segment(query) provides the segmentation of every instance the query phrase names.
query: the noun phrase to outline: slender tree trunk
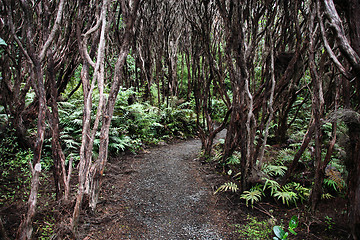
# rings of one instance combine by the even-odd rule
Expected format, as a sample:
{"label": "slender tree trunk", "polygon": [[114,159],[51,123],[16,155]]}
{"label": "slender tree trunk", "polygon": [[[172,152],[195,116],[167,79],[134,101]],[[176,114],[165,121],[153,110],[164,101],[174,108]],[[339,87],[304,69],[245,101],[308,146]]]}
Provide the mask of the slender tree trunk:
{"label": "slender tree trunk", "polygon": [[[76,201],[71,222],[71,226],[73,230],[77,228],[80,212],[84,194],[89,194],[92,180],[92,176],[88,174],[91,170],[93,146],[97,130],[99,125],[104,103],[104,70],[105,40],[105,33],[107,25],[106,17],[108,5],[108,1],[104,1],[101,10],[100,16],[95,26],[82,35],[83,39],[78,43],[81,43],[80,49],[84,62],[82,72],[82,78],[84,90],[84,102],[83,119],[82,142],[80,150],[79,177],[79,183]],[[94,63],[88,54],[87,47],[87,40],[90,35],[98,30],[100,31],[100,39],[98,45],[96,63]],[[92,129],[91,126],[91,119],[92,95],[95,88],[96,81],[99,93],[99,101]],[[94,75],[91,84],[90,84],[88,64],[94,68]]]}
{"label": "slender tree trunk", "polygon": [[322,163],[321,152],[322,148],[321,144],[321,124],[320,119],[322,115],[323,102],[324,102],[322,95],[322,83],[318,73],[315,61],[315,41],[314,43],[315,29],[316,5],[315,5],[311,14],[309,28],[309,59],[310,73],[312,80],[313,87],[312,98],[312,111],[314,120],[315,134],[315,163],[316,167],[315,174],[315,180],[314,185],[311,192],[310,198],[312,210],[314,213],[317,203],[319,202],[322,190],[322,182],[319,181],[324,174],[322,171]]}
{"label": "slender tree trunk", "polygon": [[29,198],[27,204],[27,213],[24,219],[21,223],[18,230],[18,234],[17,238],[23,240],[27,239],[31,239],[32,231],[33,231],[32,224],[33,217],[35,216],[37,201],[37,197],[40,179],[41,165],[40,161],[41,159],[41,154],[44,140],[45,130],[46,101],[45,90],[43,80],[43,76],[41,66],[39,62],[37,62],[34,67],[34,82],[37,86],[37,91],[39,107],[38,112],[38,123],[37,127],[38,129],[36,141],[34,149],[34,155],[32,165],[32,173],[31,188]]}
{"label": "slender tree trunk", "polygon": [[[70,179],[71,171],[69,171],[69,175],[67,175],[65,164],[65,156],[62,149],[60,142],[59,117],[58,107],[57,103],[58,95],[58,91],[55,77],[56,75],[54,71],[54,63],[52,53],[48,53],[48,67],[47,65],[48,72],[48,78],[50,89],[50,100],[49,104],[52,110],[49,114],[50,124],[52,134],[51,143],[52,149],[52,153],[54,160],[54,176],[57,201],[62,197],[66,203],[69,198],[70,190],[70,186],[68,182]],[[71,170],[71,166],[70,165],[68,170]]]}
{"label": "slender tree trunk", "polygon": [[296,168],[299,161],[303,153],[304,153],[308,146],[313,136],[315,128],[315,125],[313,120],[311,120],[307,131],[303,138],[302,143],[299,150],[295,154],[291,164],[286,173],[285,176],[282,181],[282,185],[285,185],[288,180],[292,175],[292,174]]}
{"label": "slender tree trunk", "polygon": [[133,2],[133,6],[129,15],[128,15],[126,31],[115,67],[114,76],[107,103],[105,107],[102,119],[102,125],[100,133],[100,140],[99,155],[97,160],[90,170],[91,181],[90,184],[90,199],[89,206],[94,210],[96,207],[97,203],[103,175],[105,168],[108,156],[109,131],[116,101],[117,97],[120,87],[120,80],[121,76],[120,71],[125,63],[130,48],[130,44],[133,37],[133,30],[135,23],[140,0],[136,0]]}
{"label": "slender tree trunk", "polygon": [[[32,226],[32,221],[36,212],[37,198],[40,179],[41,165],[41,156],[45,133],[46,124],[45,122],[47,105],[45,88],[44,83],[44,76],[42,67],[42,63],[52,42],[53,42],[58,31],[61,23],[65,0],[60,0],[58,6],[54,23],[49,34],[43,36],[44,43],[37,50],[33,45],[27,46],[28,50],[24,48],[22,43],[16,34],[12,20],[12,13],[10,8],[8,8],[8,12],[9,22],[12,34],[24,55],[29,62],[32,69],[31,73],[32,81],[32,86],[38,99],[38,111],[37,134],[34,151],[33,161],[31,165],[32,175],[30,195],[27,204],[27,213],[20,225],[17,234],[17,239],[31,239],[33,229]],[[33,37],[33,31],[35,27],[31,25],[33,23],[28,23],[25,28],[28,36]],[[25,9],[32,11],[31,6],[24,2]],[[28,21],[32,19],[31,17],[28,19],[24,19]]]}

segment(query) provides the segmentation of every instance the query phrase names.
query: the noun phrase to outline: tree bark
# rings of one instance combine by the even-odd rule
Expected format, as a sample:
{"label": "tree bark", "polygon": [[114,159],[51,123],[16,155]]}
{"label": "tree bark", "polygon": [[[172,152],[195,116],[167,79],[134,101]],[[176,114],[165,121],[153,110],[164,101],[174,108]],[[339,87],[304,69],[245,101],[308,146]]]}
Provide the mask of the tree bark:
{"label": "tree bark", "polygon": [[316,8],[316,4],[312,11],[310,19],[309,28],[309,63],[310,73],[312,80],[313,89],[312,96],[312,112],[314,121],[315,145],[315,162],[316,166],[315,175],[315,180],[314,185],[311,192],[310,198],[312,210],[314,212],[319,201],[321,197],[322,189],[322,181],[324,173],[322,168],[323,164],[321,156],[322,146],[321,137],[321,123],[320,118],[322,117],[324,101],[323,97],[322,86],[322,81],[319,76],[315,60],[315,47],[316,43],[314,42],[316,31],[315,27]]}
{"label": "tree bark", "polygon": [[347,125],[348,129],[349,142],[346,148],[346,158],[345,163],[348,173],[347,183],[348,189],[347,193],[348,205],[349,222],[351,229],[353,238],[356,240],[360,239],[360,114],[352,110],[347,109],[336,111],[329,117],[330,121],[337,122],[335,121],[342,120]]}
{"label": "tree bark", "polygon": [[125,63],[130,47],[130,43],[132,39],[138,8],[139,8],[140,0],[135,0],[131,9],[129,9],[128,15],[126,21],[126,31],[119,54],[117,61],[115,66],[114,77],[108,98],[107,104],[106,104],[102,118],[102,125],[100,133],[100,142],[99,155],[97,160],[91,168],[90,171],[91,180],[90,187],[90,199],[89,206],[94,210],[96,207],[98,200],[99,193],[102,181],[103,173],[104,172],[108,156],[109,130],[111,124],[111,120],[113,115],[115,104],[120,87],[120,80],[121,76],[120,71]]}
{"label": "tree bark", "polygon": [[[104,65],[105,43],[105,32],[107,24],[106,17],[108,6],[108,1],[104,1],[101,9],[100,16],[95,26],[89,29],[86,33],[82,35],[83,39],[78,41],[81,43],[80,50],[81,54],[84,60],[82,71],[82,78],[84,90],[84,103],[83,118],[82,141],[80,152],[79,175],[79,183],[73,215],[71,222],[71,227],[74,231],[77,227],[80,213],[80,209],[83,201],[83,197],[85,193],[89,194],[91,182],[92,180],[89,174],[92,162],[92,154],[96,131],[97,131],[99,124],[104,102]],[[90,35],[98,30],[100,31],[100,39],[98,45],[96,63],[89,56],[87,49],[87,40]],[[91,118],[92,96],[96,81],[99,89],[99,102],[93,126],[91,128]],[[94,68],[94,74],[92,82],[90,84],[89,65]],[[78,38],[80,38],[80,33],[78,33]]]}
{"label": "tree bark", "polygon": [[[44,36],[45,42],[37,51],[33,46],[27,46],[28,50],[24,48],[21,41],[17,38],[12,21],[10,22],[13,35],[17,41],[27,59],[32,64],[32,87],[34,88],[38,101],[38,118],[36,142],[34,148],[34,155],[32,165],[32,175],[30,195],[27,204],[27,214],[20,224],[17,235],[17,239],[31,239],[33,229],[32,226],[32,221],[36,211],[37,197],[40,179],[41,165],[40,161],[44,139],[46,123],[45,123],[47,103],[46,98],[46,93],[44,83],[44,76],[42,67],[42,63],[48,50],[54,39],[57,32],[58,32],[62,17],[64,6],[64,0],[60,0],[59,2],[54,24],[48,36]],[[28,36],[32,37],[33,26],[27,25],[26,31]],[[9,7],[9,17],[12,14]]]}
{"label": "tree bark", "polygon": [[34,83],[32,84],[37,84],[37,93],[39,105],[38,116],[37,136],[35,145],[34,150],[34,155],[32,165],[32,173],[31,188],[29,198],[27,204],[27,213],[25,217],[22,221],[19,227],[18,232],[17,238],[23,240],[27,239],[31,239],[33,229],[32,226],[32,220],[35,215],[36,210],[37,198],[38,191],[40,180],[41,165],[40,161],[41,159],[41,155],[44,139],[45,131],[46,101],[42,70],[40,63],[36,61],[34,68]]}

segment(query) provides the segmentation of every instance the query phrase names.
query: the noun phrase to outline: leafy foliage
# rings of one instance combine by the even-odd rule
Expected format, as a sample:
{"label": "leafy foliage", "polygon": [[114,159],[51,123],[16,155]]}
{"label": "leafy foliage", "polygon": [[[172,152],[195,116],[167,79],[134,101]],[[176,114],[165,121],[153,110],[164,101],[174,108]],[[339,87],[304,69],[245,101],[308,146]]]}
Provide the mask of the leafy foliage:
{"label": "leafy foliage", "polygon": [[325,170],[325,176],[328,177],[324,179],[324,184],[330,188],[336,191],[342,191],[345,185],[345,183],[343,179],[339,170],[335,167],[331,165],[328,165]]}
{"label": "leafy foliage", "polygon": [[250,201],[252,208],[254,203],[255,202],[259,202],[261,199],[261,195],[262,197],[263,193],[261,189],[260,185],[256,185],[249,190],[250,191],[245,191],[242,193],[240,198],[245,200],[246,202],[246,206],[248,206],[248,202]]}
{"label": "leafy foliage", "polygon": [[227,163],[225,164],[230,165],[236,165],[240,164],[240,153],[239,153],[235,151],[234,154],[227,159]]}
{"label": "leafy foliage", "polygon": [[21,199],[28,193],[21,190],[25,189],[30,181],[31,177],[31,173],[28,165],[31,161],[33,157],[32,151],[29,149],[21,149],[18,144],[18,141],[13,132],[10,130],[6,132],[8,137],[1,138],[0,143],[0,171],[2,177],[0,181],[1,188],[0,189],[1,194],[0,201],[0,206],[8,202],[13,201],[16,199]]}
{"label": "leafy foliage", "polygon": [[[273,228],[274,234],[277,236],[272,239],[277,240],[283,240],[288,239],[288,237],[289,233],[284,231],[282,227],[280,226],[274,226]],[[298,225],[299,221],[297,216],[292,216],[292,217],[289,222],[289,226],[288,229],[293,235],[297,235],[297,234],[294,230]]]}
{"label": "leafy foliage", "polygon": [[232,182],[227,182],[229,183],[225,183],[218,188],[214,193],[215,194],[219,192],[229,191],[236,192],[238,191],[238,187],[237,184]]}
{"label": "leafy foliage", "polygon": [[291,203],[295,203],[296,205],[296,201],[298,198],[297,194],[294,192],[292,190],[289,184],[288,184],[283,187],[282,187],[275,192],[273,196],[277,198],[277,199],[281,199],[282,203],[285,204],[285,202],[288,206]]}
{"label": "leafy foliage", "polygon": [[263,186],[263,191],[265,191],[265,189],[270,189],[271,191],[271,193],[272,197],[274,193],[280,188],[280,184],[277,181],[266,178],[265,181],[264,188]]}
{"label": "leafy foliage", "polygon": [[333,196],[329,193],[324,193],[321,195],[321,199],[327,199],[328,200],[334,198],[334,196]]}
{"label": "leafy foliage", "polygon": [[274,177],[275,176],[284,176],[286,172],[287,168],[286,166],[279,165],[272,165],[264,163],[262,167],[262,172],[267,175],[270,176]]}
{"label": "leafy foliage", "polygon": [[[127,150],[134,152],[142,148],[143,144],[156,144],[161,141],[170,139],[178,136],[185,137],[195,134],[195,124],[193,121],[193,112],[186,103],[179,106],[170,107],[162,109],[151,105],[146,102],[135,102],[129,105],[129,99],[136,99],[137,93],[131,88],[128,89],[123,89],[119,92],[112,120],[112,124],[109,130],[109,151],[110,155],[115,156]],[[59,107],[61,136],[61,140],[64,147],[65,154],[68,155],[78,152],[81,144],[82,120],[83,111],[82,102],[76,98],[72,98],[67,102],[60,102]],[[98,132],[94,144],[94,154],[95,156],[100,143]],[[98,98],[98,94],[94,91],[94,99]],[[97,107],[95,103],[92,110],[95,112]]]}
{"label": "leafy foliage", "polygon": [[248,222],[245,224],[235,224],[234,227],[236,228],[235,232],[240,234],[238,239],[270,239],[271,233],[271,226],[269,222],[270,221],[265,220],[261,221],[254,217],[248,215],[246,219]]}
{"label": "leafy foliage", "polygon": [[280,200],[281,198],[281,202],[289,206],[290,202],[296,205],[298,200],[299,200],[303,203],[304,200],[307,200],[310,194],[310,189],[307,188],[303,186],[299,183],[294,182],[290,182],[284,186],[279,188],[275,191],[274,192],[273,196]]}

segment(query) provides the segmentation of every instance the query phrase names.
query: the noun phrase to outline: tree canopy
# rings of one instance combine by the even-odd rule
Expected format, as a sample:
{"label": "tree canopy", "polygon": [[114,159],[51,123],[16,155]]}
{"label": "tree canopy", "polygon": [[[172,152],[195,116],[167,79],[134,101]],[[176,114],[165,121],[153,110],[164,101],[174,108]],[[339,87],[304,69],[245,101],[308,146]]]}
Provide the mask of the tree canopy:
{"label": "tree canopy", "polygon": [[[290,162],[279,183],[284,186],[291,180],[302,156],[311,148],[314,178],[309,202],[314,212],[321,198],[323,183],[334,156],[344,150],[346,155],[341,161],[345,165],[349,219],[354,239],[360,239],[360,13],[360,0],[335,1],[329,0],[288,1],[278,0],[214,0],[192,1],[126,0],[120,1],[98,0],[69,1],[65,0],[21,1],[1,0],[0,5],[0,110],[1,135],[6,136],[13,135],[19,145],[17,149],[31,149],[31,179],[26,212],[17,232],[18,239],[31,239],[42,167],[46,158],[53,172],[56,200],[73,207],[70,219],[66,224],[72,232],[76,232],[81,206],[85,201],[93,211],[97,205],[102,179],[108,158],[120,151],[138,149],[143,144],[151,144],[171,137],[197,133],[202,143],[202,161],[214,157],[213,141],[216,135],[226,127],[227,131],[223,146],[217,158],[224,171],[231,169],[228,163],[235,155],[240,159],[236,168],[239,191],[244,192],[257,183],[267,184],[263,172],[269,161],[266,153],[269,145],[296,146]],[[75,165],[77,178],[76,194],[71,179]],[[346,136],[347,144],[339,144],[341,136]],[[8,160],[2,157],[3,167]],[[342,130],[345,126],[348,130],[346,134]]]}

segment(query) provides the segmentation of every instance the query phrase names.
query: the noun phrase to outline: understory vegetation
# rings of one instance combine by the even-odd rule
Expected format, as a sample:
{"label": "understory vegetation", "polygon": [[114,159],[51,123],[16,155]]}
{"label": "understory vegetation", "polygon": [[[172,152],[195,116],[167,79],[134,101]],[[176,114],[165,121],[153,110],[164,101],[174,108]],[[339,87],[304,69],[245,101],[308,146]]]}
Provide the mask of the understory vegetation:
{"label": "understory vegetation", "polygon": [[[337,1],[331,0],[286,1],[280,0],[245,1],[213,0],[195,1],[125,0],[121,1],[99,0],[70,1],[66,0],[22,1],[2,0],[0,7],[0,239],[76,239],[82,213],[96,211],[109,158],[121,161],[124,155],[145,152],[149,147],[173,142],[177,139],[198,138],[202,146],[199,161],[212,167],[224,179],[213,191],[234,201],[230,203],[265,215],[268,220],[248,215],[245,226],[233,224],[235,231],[255,240],[274,237],[273,228],[279,221],[290,222],[292,216],[298,217],[300,234],[296,238],[321,237],[341,228],[339,239],[360,239],[360,66],[360,2],[356,0]],[[279,239],[290,237],[276,227]],[[218,140],[217,136],[226,130],[225,138]]]}

